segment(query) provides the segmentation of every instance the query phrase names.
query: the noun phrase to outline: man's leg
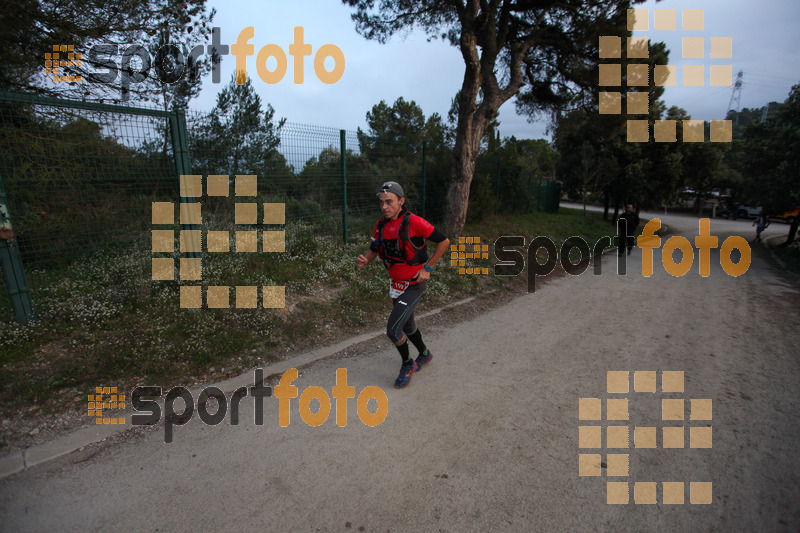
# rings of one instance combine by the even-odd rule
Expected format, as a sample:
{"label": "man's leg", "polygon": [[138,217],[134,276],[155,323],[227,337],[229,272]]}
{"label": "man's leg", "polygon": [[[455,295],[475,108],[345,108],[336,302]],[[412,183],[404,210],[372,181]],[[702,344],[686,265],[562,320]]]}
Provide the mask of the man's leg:
{"label": "man's leg", "polygon": [[407,334],[408,338],[417,349],[419,354],[415,360],[417,364],[417,372],[421,369],[422,365],[426,364],[432,360],[433,356],[432,354],[423,341],[421,333],[418,328],[412,332]]}
{"label": "man's leg", "polygon": [[406,334],[402,330],[398,333],[392,326],[402,317],[402,313],[405,311],[406,307],[399,303],[399,298],[393,300],[394,306],[392,311],[387,321],[387,335],[398,350],[402,358],[403,364],[406,364],[410,359],[407,338]]}
{"label": "man's leg", "polygon": [[406,332],[406,325],[410,322],[415,326],[413,319],[415,307],[421,297],[425,283],[410,286],[401,296],[394,300],[394,306],[387,322],[387,336],[392,340],[401,356],[403,361],[400,373],[395,383],[396,388],[401,388],[407,385],[416,368],[416,363],[409,357],[408,336]]}
{"label": "man's leg", "polygon": [[417,367],[416,371],[420,370],[421,366],[431,361],[433,357],[422,339],[422,335],[415,322],[415,311],[413,311],[407,321],[403,329],[407,336],[407,337],[416,348],[418,352],[418,356],[415,360]]}
{"label": "man's leg", "polygon": [[424,342],[423,342],[421,333],[417,327],[412,332],[407,334],[408,338],[417,349],[418,353],[422,354],[427,348]]}

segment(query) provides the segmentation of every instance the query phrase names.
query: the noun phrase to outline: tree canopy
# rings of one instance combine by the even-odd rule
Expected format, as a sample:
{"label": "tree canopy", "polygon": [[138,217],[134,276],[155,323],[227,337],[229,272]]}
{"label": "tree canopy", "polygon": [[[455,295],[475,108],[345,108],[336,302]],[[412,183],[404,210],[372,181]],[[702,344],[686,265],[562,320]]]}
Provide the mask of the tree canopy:
{"label": "tree canopy", "polygon": [[[4,29],[0,36],[0,59],[4,63],[0,73],[0,89],[115,101],[132,98],[159,102],[165,108],[186,107],[187,101],[198,93],[200,77],[210,68],[211,59],[190,59],[191,49],[205,42],[210,33],[215,10],[207,10],[207,0],[120,0],[110,3],[87,0],[18,0],[13,9],[9,6],[0,10],[0,23]],[[83,77],[83,82],[52,82],[52,76],[46,74],[46,53],[53,50],[53,45],[73,45],[75,51],[82,54],[80,64],[59,66],[59,74]],[[157,74],[157,69],[183,76],[179,83],[164,83]],[[108,64],[119,71],[113,74],[98,74],[107,71]],[[138,73],[150,66],[146,79]],[[69,59],[66,53],[60,54],[59,61]],[[181,70],[172,70],[181,64],[186,66]]]}
{"label": "tree canopy", "polygon": [[277,149],[280,143],[279,133],[286,119],[275,121],[274,110],[269,103],[263,109],[261,98],[256,92],[248,76],[242,84],[234,73],[230,81],[217,96],[217,102],[211,113],[202,116],[191,125],[190,152],[195,159],[195,168],[205,174],[254,174],[260,177],[289,172],[285,158]]}
{"label": "tree canopy", "polygon": [[[455,0],[342,0],[356,10],[352,16],[358,32],[366,38],[384,42],[394,34],[419,28],[431,38],[442,38],[459,48],[465,65],[465,72],[460,91],[454,150],[451,165],[451,179],[447,196],[446,228],[455,235],[461,234],[466,218],[470,186],[483,135],[502,104],[518,94],[532,110],[548,109],[565,104],[581,95],[580,87],[591,85],[597,50],[598,37],[618,28],[624,19],[631,2],[627,0],[545,0],[541,1]],[[479,103],[479,91],[483,96]]]}
{"label": "tree canopy", "polygon": [[749,192],[753,198],[761,202],[768,213],[778,214],[800,204],[800,116],[800,85],[795,85],[785,101],[774,115],[762,122],[749,125],[743,132],[744,166],[751,185]]}

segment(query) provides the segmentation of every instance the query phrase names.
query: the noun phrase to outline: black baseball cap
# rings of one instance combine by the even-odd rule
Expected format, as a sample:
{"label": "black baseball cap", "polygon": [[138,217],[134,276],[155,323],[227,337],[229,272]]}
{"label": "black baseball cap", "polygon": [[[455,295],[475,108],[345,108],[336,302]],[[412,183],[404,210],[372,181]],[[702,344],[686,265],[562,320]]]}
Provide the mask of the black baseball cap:
{"label": "black baseball cap", "polygon": [[397,182],[391,181],[387,181],[382,184],[379,193],[375,196],[378,196],[383,193],[393,193],[399,197],[397,198],[404,198],[404,192],[401,186]]}

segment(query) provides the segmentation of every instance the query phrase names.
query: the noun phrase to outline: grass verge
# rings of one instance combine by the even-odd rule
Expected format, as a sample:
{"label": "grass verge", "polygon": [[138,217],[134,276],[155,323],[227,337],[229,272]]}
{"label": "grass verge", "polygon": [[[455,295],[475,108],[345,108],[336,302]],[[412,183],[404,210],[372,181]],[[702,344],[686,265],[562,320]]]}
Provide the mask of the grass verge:
{"label": "grass verge", "polygon": [[769,244],[770,249],[783,263],[788,271],[796,275],[800,275],[800,241],[797,240],[788,246],[781,246],[778,244],[785,242],[785,237],[777,240],[771,240]]}

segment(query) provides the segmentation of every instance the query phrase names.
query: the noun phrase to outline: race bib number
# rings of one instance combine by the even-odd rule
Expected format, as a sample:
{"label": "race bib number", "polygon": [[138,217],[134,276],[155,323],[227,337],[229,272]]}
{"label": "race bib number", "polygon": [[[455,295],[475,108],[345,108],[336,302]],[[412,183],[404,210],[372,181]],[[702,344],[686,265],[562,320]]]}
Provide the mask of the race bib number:
{"label": "race bib number", "polygon": [[392,299],[397,298],[403,294],[410,284],[410,281],[396,281],[392,280],[390,283],[390,295]]}

